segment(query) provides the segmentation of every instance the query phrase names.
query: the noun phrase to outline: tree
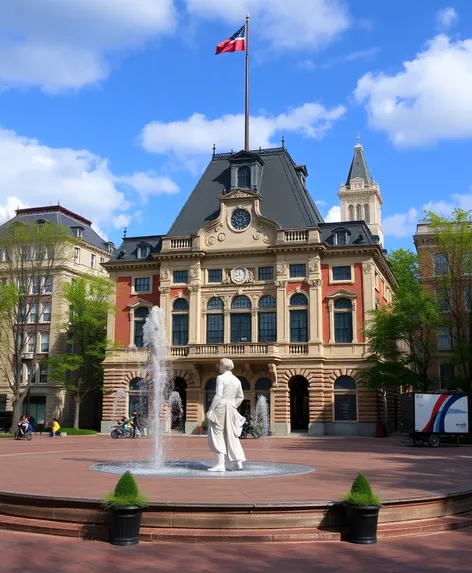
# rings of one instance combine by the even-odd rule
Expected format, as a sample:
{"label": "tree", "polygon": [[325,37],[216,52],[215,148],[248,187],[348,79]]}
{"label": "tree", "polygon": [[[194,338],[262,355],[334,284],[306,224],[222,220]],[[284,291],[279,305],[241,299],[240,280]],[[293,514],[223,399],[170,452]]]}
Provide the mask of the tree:
{"label": "tree", "polygon": [[67,351],[63,352],[51,353],[47,361],[51,377],[56,382],[58,386],[71,394],[74,401],[74,428],[79,428],[80,408],[83,400],[87,394],[100,390],[103,385],[103,363],[107,347],[107,324],[109,316],[114,310],[114,306],[110,301],[110,296],[114,291],[114,283],[106,278],[87,275],[76,279],[71,283],[64,285],[63,292],[64,298],[68,305],[67,313],[63,316],[60,328],[66,337]]}
{"label": "tree", "polygon": [[[70,258],[73,239],[66,228],[52,223],[30,223],[15,222],[5,224],[0,227],[0,377],[7,382],[12,394],[13,412],[13,423],[18,420],[24,400],[29,390],[37,365],[41,360],[42,351],[47,352],[49,348],[47,329],[39,341],[38,336],[43,329],[41,325],[42,319],[50,313],[53,290],[57,285],[56,277]],[[38,343],[44,346],[38,349]]]}
{"label": "tree", "polygon": [[472,336],[472,212],[459,209],[455,209],[450,216],[441,216],[431,212],[427,212],[423,222],[428,224],[434,248],[432,258],[427,251],[423,263],[431,285],[434,290],[441,311],[443,332],[448,336],[452,352],[451,361],[456,367],[456,382],[468,393],[472,388],[472,348],[470,343]]}
{"label": "tree", "polygon": [[391,303],[371,311],[365,331],[369,346],[368,367],[363,373],[363,382],[368,387],[382,390],[385,397],[387,389],[406,387],[420,391],[427,391],[434,382],[432,371],[437,341],[437,331],[442,323],[442,318],[434,295],[424,289],[420,279],[418,259],[415,253],[408,250],[400,249],[389,254],[388,260],[397,281],[397,285]]}

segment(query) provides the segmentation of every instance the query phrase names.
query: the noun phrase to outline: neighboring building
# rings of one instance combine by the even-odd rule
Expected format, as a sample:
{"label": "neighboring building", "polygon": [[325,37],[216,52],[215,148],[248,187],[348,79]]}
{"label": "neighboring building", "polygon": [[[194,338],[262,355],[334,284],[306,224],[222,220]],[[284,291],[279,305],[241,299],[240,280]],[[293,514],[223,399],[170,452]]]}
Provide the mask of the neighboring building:
{"label": "neighboring building", "polygon": [[[70,259],[58,267],[55,275],[42,290],[40,303],[33,314],[30,310],[29,315],[34,317],[38,312],[40,317],[36,337],[28,335],[28,324],[24,324],[25,335],[30,337],[23,358],[23,374],[25,381],[27,376],[31,376],[32,381],[29,392],[24,402],[24,408],[36,421],[39,425],[51,420],[53,416],[59,416],[62,426],[67,426],[73,418],[72,404],[64,391],[59,391],[54,383],[49,380],[47,368],[43,367],[40,361],[49,354],[50,349],[65,350],[65,341],[59,327],[66,310],[60,292],[63,284],[82,274],[94,274],[106,276],[106,272],[102,266],[114,253],[113,243],[105,241],[91,228],[92,222],[58,205],[16,210],[16,216],[4,224],[4,226],[19,222],[41,224],[51,222],[68,228],[77,241],[76,245],[70,250]],[[81,422],[83,427],[93,427],[100,418],[100,404],[96,406],[90,399],[81,411]],[[0,378],[0,410],[11,410],[11,396],[7,381]]]}
{"label": "neighboring building", "polygon": [[[105,266],[116,283],[117,314],[110,322],[108,336],[123,347],[110,352],[104,364],[106,394],[104,398],[102,430],[107,432],[112,421],[139,405],[147,409],[147,394],[142,372],[147,357],[143,346],[142,327],[152,305],[158,305],[165,311],[175,389],[180,392],[185,410],[185,431],[196,432],[214,395],[219,358],[228,357],[235,362],[235,374],[241,378],[246,400],[242,407],[254,411],[258,395],[269,398],[271,426],[279,436],[295,430],[309,431],[310,435],[374,435],[384,409],[378,394],[361,387],[358,374],[365,366],[366,343],[362,332],[368,311],[390,300],[394,280],[382,247],[380,188],[374,183],[367,168],[361,145],[357,144],[346,183],[340,189],[343,218],[342,222],[325,223],[308,191],[306,166],[295,164],[285,147],[247,152],[215,154],[166,236],[126,237],[114,257]],[[390,396],[392,413],[398,405]],[[125,401],[118,400],[125,390]]]}

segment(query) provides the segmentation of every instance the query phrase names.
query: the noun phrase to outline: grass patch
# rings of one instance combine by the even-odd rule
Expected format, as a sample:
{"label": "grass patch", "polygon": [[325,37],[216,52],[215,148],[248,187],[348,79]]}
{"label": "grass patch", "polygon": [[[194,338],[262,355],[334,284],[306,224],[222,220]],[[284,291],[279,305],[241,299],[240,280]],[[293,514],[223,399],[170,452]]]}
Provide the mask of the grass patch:
{"label": "grass patch", "polygon": [[0,433],[0,439],[3,438],[12,438],[14,437],[13,434],[5,433]]}
{"label": "grass patch", "polygon": [[[84,429],[64,428],[62,426],[59,431],[59,433],[64,432],[68,434],[69,436],[86,435],[96,435],[97,433],[98,432],[94,430]],[[50,433],[52,429],[48,428],[43,430],[43,433]]]}

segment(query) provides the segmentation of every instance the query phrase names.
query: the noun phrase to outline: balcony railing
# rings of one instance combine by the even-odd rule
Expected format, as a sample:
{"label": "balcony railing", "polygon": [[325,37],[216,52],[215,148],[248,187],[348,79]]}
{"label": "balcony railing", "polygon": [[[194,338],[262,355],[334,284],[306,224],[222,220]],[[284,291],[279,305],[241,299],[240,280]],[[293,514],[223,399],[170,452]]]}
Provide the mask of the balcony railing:
{"label": "balcony railing", "polygon": [[268,344],[253,343],[251,344],[209,344],[193,345],[186,347],[171,347],[170,351],[171,357],[193,357],[236,356],[266,356],[277,352],[276,347]]}
{"label": "balcony railing", "polygon": [[308,354],[308,344],[290,344],[289,347],[289,354],[294,355],[304,355]]}
{"label": "balcony railing", "polygon": [[170,240],[170,248],[173,249],[188,249],[192,247],[192,239],[190,238],[175,238]]}
{"label": "balcony railing", "polygon": [[291,231],[285,231],[285,242],[306,242],[308,239],[308,231],[306,230],[293,230]]}

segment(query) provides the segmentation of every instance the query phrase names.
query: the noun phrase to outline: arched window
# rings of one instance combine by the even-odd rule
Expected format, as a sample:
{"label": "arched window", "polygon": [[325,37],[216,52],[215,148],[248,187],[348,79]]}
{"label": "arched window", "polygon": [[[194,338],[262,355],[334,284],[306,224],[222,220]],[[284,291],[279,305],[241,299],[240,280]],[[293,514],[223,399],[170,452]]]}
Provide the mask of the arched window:
{"label": "arched window", "polygon": [[352,343],[353,339],[352,303],[348,298],[339,298],[334,301],[334,332],[335,334],[334,339],[336,343]]}
{"label": "arched window", "polygon": [[370,209],[368,204],[364,204],[364,219],[366,223],[370,223]]}
{"label": "arched window", "polygon": [[349,376],[339,376],[334,383],[334,421],[348,421],[353,422],[357,421],[357,385],[354,379]]}
{"label": "arched window", "polygon": [[357,204],[356,209],[356,219],[360,221],[361,220],[363,219],[362,214],[362,206],[359,204]]}
{"label": "arched window", "polygon": [[251,185],[251,172],[250,168],[246,166],[243,166],[238,169],[238,187],[241,188],[249,188]]}
{"label": "arched window", "polygon": [[211,405],[213,399],[216,393],[216,378],[211,378],[206,384],[205,388],[206,396],[206,400],[205,415]]}
{"label": "arched window", "polygon": [[172,345],[177,346],[184,346],[188,344],[188,335],[189,319],[188,321],[189,304],[187,300],[182,298],[179,298],[174,301],[172,313]]}
{"label": "arched window", "polygon": [[290,298],[290,341],[293,343],[303,343],[308,342],[308,300],[305,294],[297,293]]}
{"label": "arched window", "polygon": [[148,416],[148,388],[145,379],[138,377],[132,379],[129,384],[128,416],[132,416],[133,412],[137,411],[143,422]]}
{"label": "arched window", "polygon": [[206,330],[206,334],[207,344],[220,344],[224,342],[224,316],[223,312],[224,308],[224,303],[222,299],[218,297],[212,297],[207,304],[207,313],[206,317],[207,321]]}
{"label": "arched window", "polygon": [[248,343],[252,342],[252,318],[250,310],[252,306],[250,299],[246,296],[242,295],[234,298],[231,303],[230,328],[230,339],[232,343]]}
{"label": "arched window", "polygon": [[354,207],[353,205],[349,205],[348,208],[348,219],[351,221],[355,220],[354,213]]}
{"label": "arched window", "polygon": [[259,301],[258,324],[258,338],[259,342],[276,342],[277,338],[277,324],[276,303],[276,299],[272,296],[268,295],[262,297]]}
{"label": "arched window", "polygon": [[134,345],[138,348],[142,348],[144,345],[143,334],[143,330],[145,321],[149,314],[149,309],[146,307],[138,307],[134,312]]}

